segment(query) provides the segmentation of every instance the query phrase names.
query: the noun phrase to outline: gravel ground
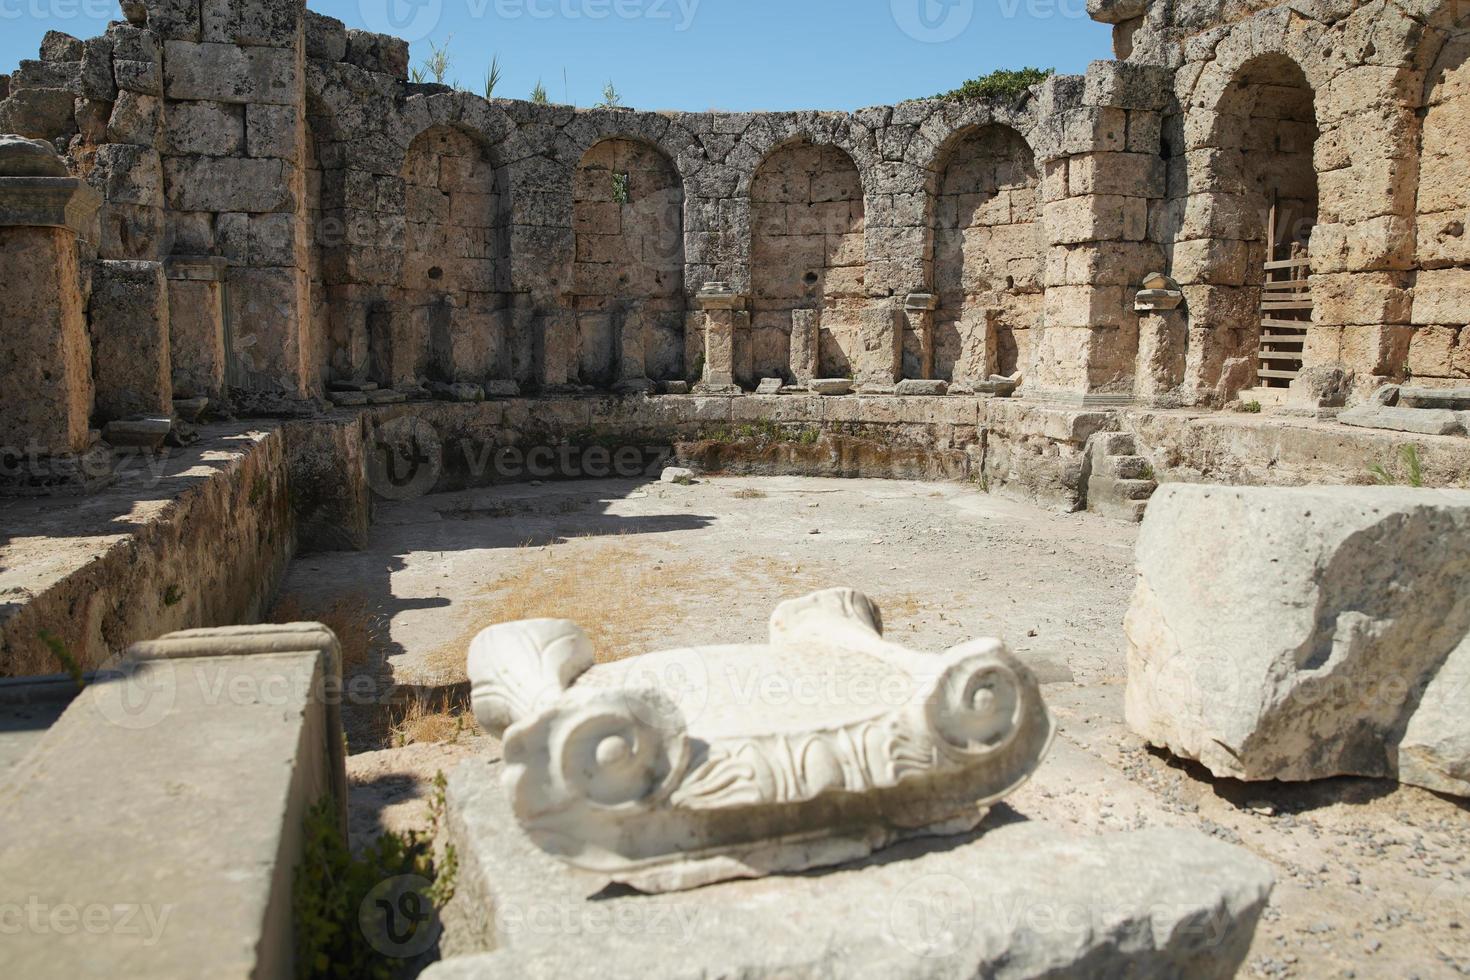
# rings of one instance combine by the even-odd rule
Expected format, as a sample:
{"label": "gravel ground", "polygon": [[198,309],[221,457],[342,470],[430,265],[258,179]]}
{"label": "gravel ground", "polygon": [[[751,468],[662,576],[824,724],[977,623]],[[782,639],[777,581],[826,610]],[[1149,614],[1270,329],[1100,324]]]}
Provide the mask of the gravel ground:
{"label": "gravel ground", "polygon": [[[476,629],[529,608],[605,624],[598,652],[608,658],[676,645],[762,641],[773,604],[815,588],[849,584],[879,599],[891,638],[916,648],[939,650],[976,636],[1000,636],[1037,670],[1061,731],[1055,747],[1034,780],[1009,800],[1010,817],[1044,820],[1088,834],[1156,825],[1190,826],[1250,849],[1276,866],[1279,883],[1242,975],[1277,977],[1452,977],[1470,974],[1470,816],[1467,804],[1379,780],[1341,779],[1307,785],[1249,784],[1219,779],[1148,749],[1123,724],[1124,645],[1121,624],[1133,583],[1131,554],[1136,528],[1086,514],[1062,514],[950,484],[784,478],[710,479],[690,486],[604,481],[472,491],[383,506],[368,552],[306,556],[293,566],[283,591],[307,610],[351,597],[371,611],[375,669],[384,678],[420,691],[448,690],[461,677],[463,649]],[[390,747],[351,756],[355,834],[422,821],[427,780],[468,754],[499,751],[494,739],[452,727],[433,744],[407,744],[360,719],[350,737],[354,748]]]}

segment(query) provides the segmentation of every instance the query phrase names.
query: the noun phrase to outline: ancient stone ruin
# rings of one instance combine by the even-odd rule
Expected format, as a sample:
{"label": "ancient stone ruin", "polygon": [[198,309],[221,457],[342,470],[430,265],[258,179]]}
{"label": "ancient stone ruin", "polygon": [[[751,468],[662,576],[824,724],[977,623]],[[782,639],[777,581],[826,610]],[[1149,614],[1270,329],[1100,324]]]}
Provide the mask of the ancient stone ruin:
{"label": "ancient stone ruin", "polygon": [[484,98],[413,73],[406,41],[353,29],[294,0],[122,0],[119,20],[94,39],[53,32],[0,83],[0,824],[0,976],[229,976],[1320,977],[1469,974],[1470,605],[1470,17],[1457,2],[1093,0],[1089,16],[1113,27],[1113,58],[986,97],[955,94],[845,112],[676,112]]}

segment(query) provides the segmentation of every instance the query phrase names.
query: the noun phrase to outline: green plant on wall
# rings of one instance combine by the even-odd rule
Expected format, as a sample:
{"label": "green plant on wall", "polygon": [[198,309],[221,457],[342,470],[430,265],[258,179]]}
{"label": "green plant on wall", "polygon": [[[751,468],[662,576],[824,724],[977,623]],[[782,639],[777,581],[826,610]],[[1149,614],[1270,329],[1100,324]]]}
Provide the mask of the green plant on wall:
{"label": "green plant on wall", "polygon": [[538,105],[549,105],[549,96],[546,88],[539,78],[535,87],[532,91],[530,97],[531,102]]}
{"label": "green plant on wall", "polygon": [[1369,473],[1375,482],[1381,485],[1398,485],[1414,487],[1424,487],[1423,467],[1417,446],[1409,443],[1399,448],[1397,461],[1388,465],[1381,463],[1372,464],[1369,468]]}
{"label": "green plant on wall", "polygon": [[621,94],[617,91],[612,80],[610,80],[604,85],[602,101],[597,104],[595,108],[606,109],[624,108]]}
{"label": "green plant on wall", "polygon": [[494,93],[502,78],[503,71],[497,55],[493,57],[490,65],[487,70],[484,80],[482,92],[484,98],[489,99],[494,98]]}
{"label": "green plant on wall", "polygon": [[1043,69],[1032,67],[1025,67],[1018,69],[1000,69],[966,82],[957,89],[941,94],[940,98],[977,99],[1008,99],[1017,97],[1032,87],[1054,74],[1055,69]]}
{"label": "green plant on wall", "polygon": [[[401,975],[407,963],[390,945],[372,942],[361,920],[365,906],[371,916],[385,886],[404,878],[429,883],[411,896],[432,906],[427,916],[409,921],[402,936],[395,937],[403,948],[422,948],[437,940],[438,912],[453,896],[459,862],[452,846],[446,846],[436,860],[433,846],[444,818],[446,781],[441,771],[434,780],[428,827],[424,831],[386,832],[355,855],[341,832],[336,802],[328,796],[319,800],[305,816],[302,858],[295,871],[292,894],[297,976],[303,980],[322,980],[326,978],[388,980]],[[433,930],[420,937],[414,929]]]}

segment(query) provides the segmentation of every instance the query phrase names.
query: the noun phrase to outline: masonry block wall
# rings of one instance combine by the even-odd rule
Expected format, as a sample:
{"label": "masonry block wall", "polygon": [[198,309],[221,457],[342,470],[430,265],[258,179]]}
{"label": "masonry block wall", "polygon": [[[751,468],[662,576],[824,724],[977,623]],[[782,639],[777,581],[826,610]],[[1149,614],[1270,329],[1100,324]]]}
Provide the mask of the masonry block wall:
{"label": "masonry block wall", "polygon": [[[702,360],[705,316],[695,299],[706,282],[729,287],[732,376],[748,389],[765,376],[848,375],[872,387],[929,374],[963,386],[1020,371],[1023,397],[1073,404],[1123,404],[1138,391],[1139,321],[1131,299],[1149,272],[1171,273],[1185,288],[1186,364],[1176,391],[1147,393],[1151,401],[1217,406],[1253,384],[1266,200],[1275,201],[1311,257],[1314,316],[1304,361],[1353,374],[1359,396],[1383,379],[1466,377],[1464,210],[1455,154],[1469,136],[1463,30],[1447,3],[1356,3],[1316,17],[1262,2],[1238,16],[1215,3],[1099,2],[1093,16],[1115,24],[1119,61],[1094,63],[1084,76],[1055,77],[1014,100],[924,100],[845,113],[659,113],[532,105],[408,82],[408,46],[304,10],[299,0],[151,0],[92,41],[54,34],[4,82],[0,129],[52,141],[103,196],[99,258],[166,265],[219,259],[218,323],[152,318],[168,343],[142,345],[140,377],[166,376],[185,395],[214,384],[199,369],[223,350],[222,388],[246,409],[281,412],[310,407],[332,381],[371,381],[417,394],[430,382],[608,389],[692,377]],[[113,329],[94,301],[92,333]],[[169,343],[202,346],[167,359]],[[169,285],[167,297],[210,290]]]}
{"label": "masonry block wall", "polygon": [[[1423,0],[1406,3],[1368,2],[1309,7],[1258,2],[1232,6],[1228,17],[1222,3],[1103,0],[1092,15],[1115,26],[1116,53],[1132,62],[1172,69],[1177,110],[1165,119],[1172,234],[1159,235],[1189,299],[1192,332],[1202,318],[1216,334],[1191,366],[1195,390],[1227,384],[1230,361],[1241,352],[1235,326],[1251,320],[1250,268],[1257,256],[1246,252],[1271,189],[1288,198],[1306,188],[1303,168],[1293,165],[1310,151],[1318,212],[1309,236],[1313,317],[1305,352],[1306,366],[1349,371],[1360,394],[1383,381],[1410,377],[1441,385],[1470,376],[1467,372],[1464,223],[1463,167],[1451,162],[1470,141],[1470,121],[1458,96],[1463,87],[1467,11],[1462,4]],[[1257,150],[1276,155],[1292,173],[1262,174],[1248,159]]]}

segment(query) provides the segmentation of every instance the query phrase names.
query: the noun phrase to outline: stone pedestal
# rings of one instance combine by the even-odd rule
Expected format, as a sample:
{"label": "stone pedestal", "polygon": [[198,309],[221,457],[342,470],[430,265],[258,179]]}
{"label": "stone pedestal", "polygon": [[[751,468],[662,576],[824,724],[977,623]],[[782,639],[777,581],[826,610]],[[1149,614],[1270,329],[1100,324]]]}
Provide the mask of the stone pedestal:
{"label": "stone pedestal", "polygon": [[655,386],[647,376],[646,361],[646,340],[648,332],[647,318],[640,303],[628,309],[624,315],[618,333],[618,376],[614,389],[621,393],[645,393],[653,391]]}
{"label": "stone pedestal", "polygon": [[574,298],[569,295],[563,295],[556,309],[543,312],[540,316],[540,328],[536,335],[537,339],[536,361],[539,366],[539,383],[543,390],[555,391],[566,388],[572,380],[577,347],[577,320],[571,306]]}
{"label": "stone pedestal", "polygon": [[223,283],[227,260],[218,256],[173,256],[166,261],[169,318],[168,325],[170,367],[174,392],[177,397],[220,399],[224,391],[227,378],[227,347],[224,314]]}
{"label": "stone pedestal", "polygon": [[69,175],[49,145],[11,138],[0,139],[0,279],[8,290],[0,338],[0,463],[0,492],[26,492],[84,486],[91,481],[82,463],[91,441],[89,421],[93,400],[92,355],[85,322],[78,253],[78,235],[93,222],[100,202],[95,190]]}
{"label": "stone pedestal", "polygon": [[169,338],[170,324],[167,282],[162,263],[130,260],[97,262],[90,308],[95,361],[96,409],[100,420],[108,421],[139,416],[171,416],[173,408]]}
{"label": "stone pedestal", "polygon": [[696,305],[705,315],[705,364],[701,382],[695,386],[696,392],[708,394],[737,394],[742,391],[735,382],[735,334],[740,315],[746,312],[747,297],[729,290],[723,283],[707,283],[696,297]]}
{"label": "stone pedestal", "polygon": [[1135,310],[1140,314],[1138,350],[1135,367],[1135,398],[1143,404],[1156,405],[1177,404],[1180,400],[1178,390],[1185,378],[1188,327],[1185,313],[1181,308],[1183,293],[1170,277],[1155,273],[1145,278],[1142,288],[1135,298]]}
{"label": "stone pedestal", "polygon": [[792,322],[789,343],[789,364],[792,377],[797,384],[806,385],[819,375],[819,345],[821,312],[817,310],[798,309],[791,311]]}
{"label": "stone pedestal", "polygon": [[454,899],[444,911],[442,958],[424,973],[425,980],[583,975],[591,962],[605,975],[660,979],[692,976],[937,978],[942,977],[1189,977],[1198,980],[1227,980],[1242,965],[1273,885],[1271,867],[1244,849],[1189,830],[1157,828],[1085,839],[1038,821],[1018,819],[975,836],[900,844],[884,855],[817,873],[723,883],[693,892],[647,896],[616,890],[600,896],[604,877],[566,867],[534,846],[517,827],[498,762],[470,758],[449,774],[447,831],[460,861]]}
{"label": "stone pedestal", "polygon": [[918,344],[920,378],[926,380],[934,378],[936,344],[935,327],[935,313],[938,303],[938,296],[930,293],[912,293],[907,296],[904,303],[905,333],[912,333]]}

